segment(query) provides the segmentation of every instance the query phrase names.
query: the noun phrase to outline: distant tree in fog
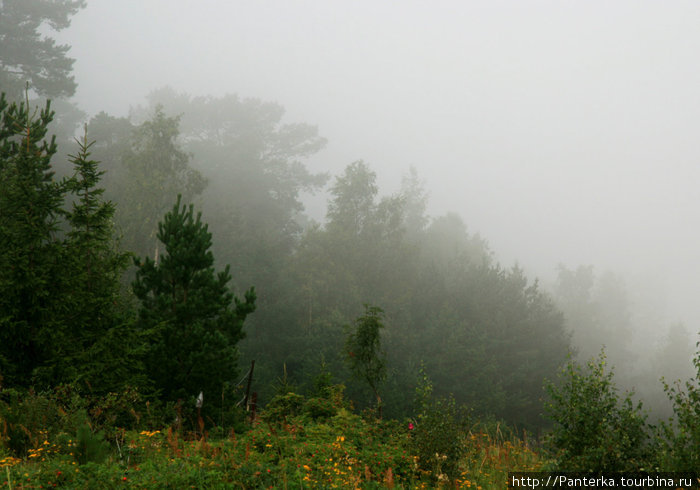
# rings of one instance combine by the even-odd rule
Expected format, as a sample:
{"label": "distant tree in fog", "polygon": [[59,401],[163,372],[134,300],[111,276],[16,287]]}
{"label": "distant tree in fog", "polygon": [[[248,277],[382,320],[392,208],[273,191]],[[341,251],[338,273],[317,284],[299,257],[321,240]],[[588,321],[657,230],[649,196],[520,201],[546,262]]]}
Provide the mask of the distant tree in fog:
{"label": "distant tree in fog", "polygon": [[179,141],[179,117],[167,117],[161,108],[156,108],[151,118],[134,128],[129,136],[128,145],[120,156],[123,163],[122,180],[118,184],[120,196],[117,219],[125,234],[124,247],[140,255],[147,255],[155,256],[157,244],[156,237],[159,219],[166,212],[175,196],[182,194],[185,199],[190,200],[195,196],[201,194],[206,186],[206,180],[201,173],[190,165],[191,155],[183,150]]}
{"label": "distant tree in fog", "polygon": [[13,99],[21,98],[28,81],[30,89],[40,95],[52,97],[69,97],[75,93],[76,83],[71,73],[74,60],[67,56],[70,46],[57,44],[51,37],[42,35],[42,26],[48,24],[55,32],[67,28],[70,24],[70,19],[77,11],[85,6],[85,0],[1,0],[0,5],[0,87]]}

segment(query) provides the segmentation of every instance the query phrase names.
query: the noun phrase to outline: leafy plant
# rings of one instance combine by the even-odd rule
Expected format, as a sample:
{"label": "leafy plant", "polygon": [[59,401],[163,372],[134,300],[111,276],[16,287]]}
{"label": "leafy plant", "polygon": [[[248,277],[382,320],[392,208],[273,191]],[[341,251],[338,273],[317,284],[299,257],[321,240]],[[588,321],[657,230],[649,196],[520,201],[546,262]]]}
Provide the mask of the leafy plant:
{"label": "leafy plant", "polygon": [[[696,377],[685,382],[685,391],[679,380],[672,384],[663,381],[665,392],[672,402],[675,418],[673,422],[662,424],[662,447],[661,462],[668,470],[685,471],[700,468],[700,350],[693,359],[693,363],[697,371]],[[700,348],[700,342],[695,346]]]}
{"label": "leafy plant", "polygon": [[593,471],[634,471],[642,469],[650,462],[652,457],[650,443],[651,427],[646,422],[646,415],[643,411],[641,402],[634,404],[632,400],[633,393],[627,392],[623,399],[619,396],[613,381],[613,370],[607,370],[605,354],[602,350],[598,359],[590,359],[585,369],[571,359],[561,370],[558,384],[549,383],[545,386],[550,398],[546,406],[554,426],[551,436],[551,442],[557,451],[557,467],[564,470]]}
{"label": "leafy plant", "polygon": [[433,386],[425,371],[421,367],[419,384],[416,390],[417,405],[419,410],[416,421],[415,427],[412,431],[412,444],[419,458],[417,462],[423,471],[430,472],[435,481],[444,477],[454,478],[458,473],[458,467],[460,459],[464,453],[465,447],[463,439],[469,418],[463,409],[459,410],[453,397],[443,398],[434,398],[433,393]]}
{"label": "leafy plant", "polygon": [[384,326],[382,321],[383,315],[383,310],[375,306],[365,305],[365,314],[355,319],[355,330],[347,337],[346,350],[350,367],[355,376],[367,383],[376,397],[378,414],[381,419],[382,401],[378,391],[379,384],[386,378],[386,369],[385,352],[381,349],[380,331]]}
{"label": "leafy plant", "polygon": [[12,389],[7,389],[0,392],[0,446],[6,446],[15,456],[25,457],[30,449],[41,445],[47,432],[54,431],[61,426],[61,410],[52,398],[44,394],[37,394],[33,392],[27,393]]}

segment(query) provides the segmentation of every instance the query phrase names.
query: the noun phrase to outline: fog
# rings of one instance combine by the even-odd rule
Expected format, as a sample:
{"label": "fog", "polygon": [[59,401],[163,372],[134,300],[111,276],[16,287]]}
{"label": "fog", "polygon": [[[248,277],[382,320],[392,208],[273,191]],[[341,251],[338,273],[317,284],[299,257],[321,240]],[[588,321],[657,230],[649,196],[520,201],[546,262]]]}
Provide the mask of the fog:
{"label": "fog", "polygon": [[[372,2],[264,1],[92,0],[56,38],[70,45],[78,88],[74,101],[91,116],[102,110],[114,115],[126,115],[130,107],[145,103],[147,93],[164,85],[195,95],[235,94],[278,102],[286,108],[285,121],[313,123],[328,140],[327,147],[307,163],[310,169],[337,175],[348,163],[362,158],[377,172],[383,193],[394,192],[410,166],[415,167],[430,193],[429,214],[460,213],[470,230],[486,239],[502,265],[516,264],[550,285],[559,263],[572,267],[589,263],[601,271],[610,269],[625,277],[634,308],[667,322],[680,320],[696,332],[700,314],[696,283],[700,273],[699,194],[697,190],[700,118],[700,69],[698,65],[700,5],[696,2],[605,1]],[[324,198],[308,200],[308,213],[322,220]]]}

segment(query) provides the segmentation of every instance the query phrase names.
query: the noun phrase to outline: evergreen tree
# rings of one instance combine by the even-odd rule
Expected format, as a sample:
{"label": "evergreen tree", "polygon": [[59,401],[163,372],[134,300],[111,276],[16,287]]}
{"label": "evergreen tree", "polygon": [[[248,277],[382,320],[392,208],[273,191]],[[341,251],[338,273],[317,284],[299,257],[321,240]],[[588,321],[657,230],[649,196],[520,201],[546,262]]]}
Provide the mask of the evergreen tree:
{"label": "evergreen tree", "polygon": [[103,199],[104,190],[98,186],[105,171],[99,170],[99,162],[90,158],[90,149],[93,143],[88,143],[86,127],[82,141],[78,140],[78,152],[70,158],[75,174],[68,182],[68,189],[75,197],[71,210],[65,215],[70,226],[66,247],[71,270],[70,306],[66,323],[70,326],[70,336],[73,355],[56,359],[72,372],[68,379],[85,379],[94,391],[118,390],[124,383],[131,382],[139,371],[135,353],[139,347],[132,345],[136,340],[126,318],[127,312],[120,308],[120,279],[128,264],[129,254],[116,250],[113,220],[116,205]]}
{"label": "evergreen tree", "polygon": [[227,286],[231,278],[228,265],[222,272],[215,273],[213,266],[214,258],[210,249],[212,241],[207,225],[201,221],[201,212],[195,216],[193,206],[183,206],[179,195],[176,204],[158,226],[158,239],[163,243],[165,250],[159,260],[135,260],[138,268],[133,286],[135,293],[141,302],[140,319],[142,327],[152,337],[147,359],[148,373],[165,400],[172,400],[196,397],[200,391],[207,397],[219,397],[226,384],[234,382],[237,375],[237,342],[245,336],[242,327],[247,315],[254,311],[256,297],[253,287],[248,290],[243,301],[234,296]]}
{"label": "evergreen tree", "polygon": [[65,181],[55,182],[50,160],[56,151],[55,138],[46,139],[49,124],[54,116],[49,103],[38,113],[30,111],[28,102],[8,105],[3,94],[0,98],[0,239],[0,272],[0,372],[8,385],[28,386],[36,369],[51,355],[59,355],[62,345],[53,342],[63,331],[59,313],[66,305],[60,300],[63,290],[63,281],[67,275],[64,270],[64,249],[57,235],[66,187]]}

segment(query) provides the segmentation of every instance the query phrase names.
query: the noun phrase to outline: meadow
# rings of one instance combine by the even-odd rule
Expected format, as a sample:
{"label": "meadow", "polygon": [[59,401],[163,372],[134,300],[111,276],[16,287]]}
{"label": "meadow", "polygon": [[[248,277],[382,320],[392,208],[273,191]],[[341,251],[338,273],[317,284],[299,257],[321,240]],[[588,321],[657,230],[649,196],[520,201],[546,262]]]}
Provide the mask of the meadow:
{"label": "meadow", "polygon": [[[192,419],[190,429],[186,424],[149,429],[134,429],[138,424],[148,425],[148,415],[125,405],[74,410],[57,402],[56,397],[33,395],[15,404],[4,404],[0,427],[0,464],[2,488],[15,489],[44,488],[364,488],[505,488],[508,471],[540,470],[546,462],[539,450],[497,423],[465,425],[463,418],[456,424],[449,406],[433,406],[435,410],[444,410],[446,424],[425,425],[432,420],[430,412],[406,421],[378,420],[373,412],[352,413],[339,388],[332,388],[323,396],[306,398],[290,392],[279,396],[251,422],[249,413],[230,428],[214,427],[208,430],[201,419]],[[119,420],[129,423],[132,428],[119,427]]]}

